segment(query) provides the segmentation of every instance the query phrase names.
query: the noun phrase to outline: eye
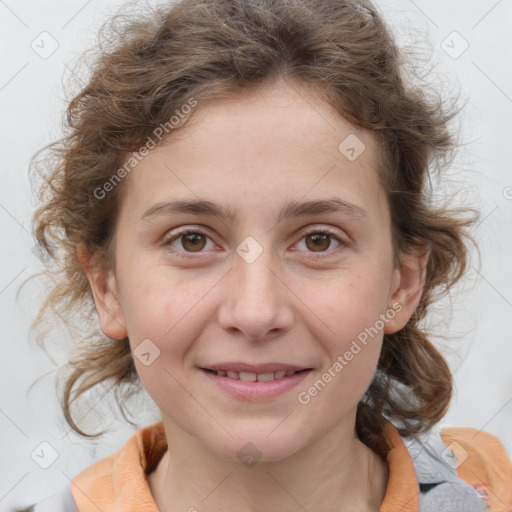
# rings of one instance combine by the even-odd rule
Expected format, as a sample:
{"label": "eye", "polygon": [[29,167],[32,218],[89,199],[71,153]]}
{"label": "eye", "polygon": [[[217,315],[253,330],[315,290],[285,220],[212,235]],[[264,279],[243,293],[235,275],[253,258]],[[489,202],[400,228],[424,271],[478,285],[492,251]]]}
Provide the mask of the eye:
{"label": "eye", "polygon": [[[326,228],[315,228],[301,233],[302,237],[298,245],[306,248],[306,252],[319,253],[327,253],[336,252],[336,249],[349,244],[342,240],[337,233]],[[328,250],[331,245],[334,239],[337,244],[333,249]]]}
{"label": "eye", "polygon": [[[173,234],[163,242],[163,246],[170,246],[175,252],[200,253],[207,245],[207,241],[211,239],[202,231],[196,228],[187,228]],[[178,247],[174,246],[174,242],[178,242]]]}

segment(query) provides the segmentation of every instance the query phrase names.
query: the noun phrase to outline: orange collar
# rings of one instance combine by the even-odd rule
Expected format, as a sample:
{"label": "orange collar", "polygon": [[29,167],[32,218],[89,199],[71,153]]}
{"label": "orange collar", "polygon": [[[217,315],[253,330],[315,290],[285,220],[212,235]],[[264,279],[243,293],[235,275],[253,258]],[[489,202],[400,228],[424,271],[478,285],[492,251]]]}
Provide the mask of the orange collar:
{"label": "orange collar", "polygon": [[[80,473],[72,480],[71,490],[79,512],[117,512],[121,511],[140,512],[159,512],[147,483],[146,470],[155,466],[167,445],[163,423],[159,422],[138,430],[126,443],[120,451],[97,462]],[[384,433],[388,438],[392,447],[387,456],[389,475],[387,490],[380,512],[419,512],[419,487],[411,457],[397,430],[391,423],[386,423]]]}
{"label": "orange collar", "polygon": [[387,460],[389,471],[388,483],[385,496],[379,512],[419,512],[419,495],[420,491],[413,462],[408,450],[393,423],[387,422],[384,429],[384,434],[390,442],[391,448],[387,455]]}

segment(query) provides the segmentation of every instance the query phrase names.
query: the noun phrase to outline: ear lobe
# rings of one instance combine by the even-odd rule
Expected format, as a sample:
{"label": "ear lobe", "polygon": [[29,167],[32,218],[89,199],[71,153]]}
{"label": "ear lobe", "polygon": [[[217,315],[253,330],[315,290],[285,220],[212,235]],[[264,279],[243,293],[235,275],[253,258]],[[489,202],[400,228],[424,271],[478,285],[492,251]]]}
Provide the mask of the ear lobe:
{"label": "ear lobe", "polygon": [[118,294],[116,279],[113,271],[104,268],[100,265],[94,263],[94,255],[84,244],[80,244],[77,249],[77,255],[82,268],[88,279],[92,292],[102,331],[107,336],[113,339],[124,339],[127,335],[126,325]]}
{"label": "ear lobe", "polygon": [[415,247],[405,254],[401,254],[401,261],[400,268],[396,269],[398,273],[398,285],[394,287],[394,291],[390,299],[390,304],[393,304],[393,308],[396,313],[394,317],[386,323],[384,330],[384,334],[392,334],[403,328],[407,323],[416,309],[421,299],[425,283],[427,264],[430,253],[426,246]]}

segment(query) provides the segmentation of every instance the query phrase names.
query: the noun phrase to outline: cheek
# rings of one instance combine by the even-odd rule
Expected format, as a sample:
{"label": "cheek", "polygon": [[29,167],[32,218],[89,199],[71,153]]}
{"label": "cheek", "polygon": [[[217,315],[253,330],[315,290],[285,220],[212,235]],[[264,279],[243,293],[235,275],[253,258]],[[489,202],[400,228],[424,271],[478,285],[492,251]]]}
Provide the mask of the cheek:
{"label": "cheek", "polygon": [[[300,389],[297,398],[300,405],[306,409],[311,417],[320,418],[331,418],[325,425],[334,425],[356,408],[374,378],[381,350],[383,337],[383,322],[380,318],[382,301],[378,300],[371,301],[372,297],[362,295],[338,301],[336,308],[331,307],[327,311],[334,334],[330,333],[319,338],[327,355],[324,366],[318,371],[313,382],[309,382],[307,387]],[[363,308],[358,301],[363,301]],[[326,426],[318,425],[318,429]]]}
{"label": "cheek", "polygon": [[332,286],[322,294],[318,294],[315,306],[316,311],[321,311],[322,325],[316,329],[316,334],[328,356],[320,377],[330,390],[326,395],[333,393],[333,399],[353,401],[349,396],[356,395],[356,403],[366,390],[374,375],[382,346],[383,332],[386,322],[392,319],[393,315],[387,315],[387,298],[385,284],[379,276],[368,274],[358,275],[340,285]]}
{"label": "cheek", "polygon": [[168,401],[183,395],[183,390],[177,382],[183,383],[182,368],[194,340],[199,337],[202,323],[207,317],[206,309],[207,301],[206,292],[195,282],[178,282],[174,280],[158,278],[158,274],[140,272],[125,283],[130,292],[124,296],[123,306],[131,349],[137,372],[144,387],[157,403]]}
{"label": "cheek", "polygon": [[358,338],[364,342],[367,338],[374,338],[384,327],[382,320],[388,306],[387,282],[381,276],[368,274],[364,275],[357,275],[349,279],[332,280],[333,285],[316,294],[315,310],[322,313],[318,316],[324,320],[325,331],[330,333],[329,342],[330,352],[336,351],[336,356],[348,349],[352,341]]}
{"label": "cheek", "polygon": [[321,380],[330,386],[335,394],[345,396],[363,394],[370,383],[375,373],[382,345],[383,335],[379,319],[368,324],[359,322],[353,317],[351,321],[338,329],[339,334],[325,347],[329,355],[328,360],[320,375]]}
{"label": "cheek", "polygon": [[216,281],[213,277],[195,277],[177,272],[170,272],[168,268],[163,265],[154,266],[138,269],[132,269],[126,274],[128,277],[123,286],[124,294],[123,310],[125,315],[128,334],[135,346],[143,339],[148,338],[152,339],[158,344],[168,343],[174,340],[186,339],[186,325],[192,329],[197,325],[197,317],[193,322],[189,319],[197,316],[202,304],[206,302],[209,290],[215,285]]}
{"label": "cheek", "polygon": [[297,397],[299,411],[308,418],[307,427],[309,431],[326,432],[354,414],[358,405],[371,383],[374,377],[379,357],[382,340],[382,335],[378,334],[369,341],[363,342],[357,339],[357,336],[339,340],[331,346],[330,361],[327,367],[323,368],[307,386],[299,390]]}

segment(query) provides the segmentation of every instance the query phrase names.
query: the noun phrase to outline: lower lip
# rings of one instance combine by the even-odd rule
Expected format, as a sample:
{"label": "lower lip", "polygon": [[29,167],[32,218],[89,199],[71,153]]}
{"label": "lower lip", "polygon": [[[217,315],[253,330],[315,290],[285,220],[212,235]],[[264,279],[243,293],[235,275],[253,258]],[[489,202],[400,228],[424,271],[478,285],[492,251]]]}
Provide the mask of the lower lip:
{"label": "lower lip", "polygon": [[254,382],[248,382],[217,375],[204,369],[200,369],[201,373],[214,382],[222,389],[228,393],[238,398],[249,400],[268,399],[282,394],[298,385],[304,378],[310,374],[312,370],[301,371],[292,375],[270,381]]}

